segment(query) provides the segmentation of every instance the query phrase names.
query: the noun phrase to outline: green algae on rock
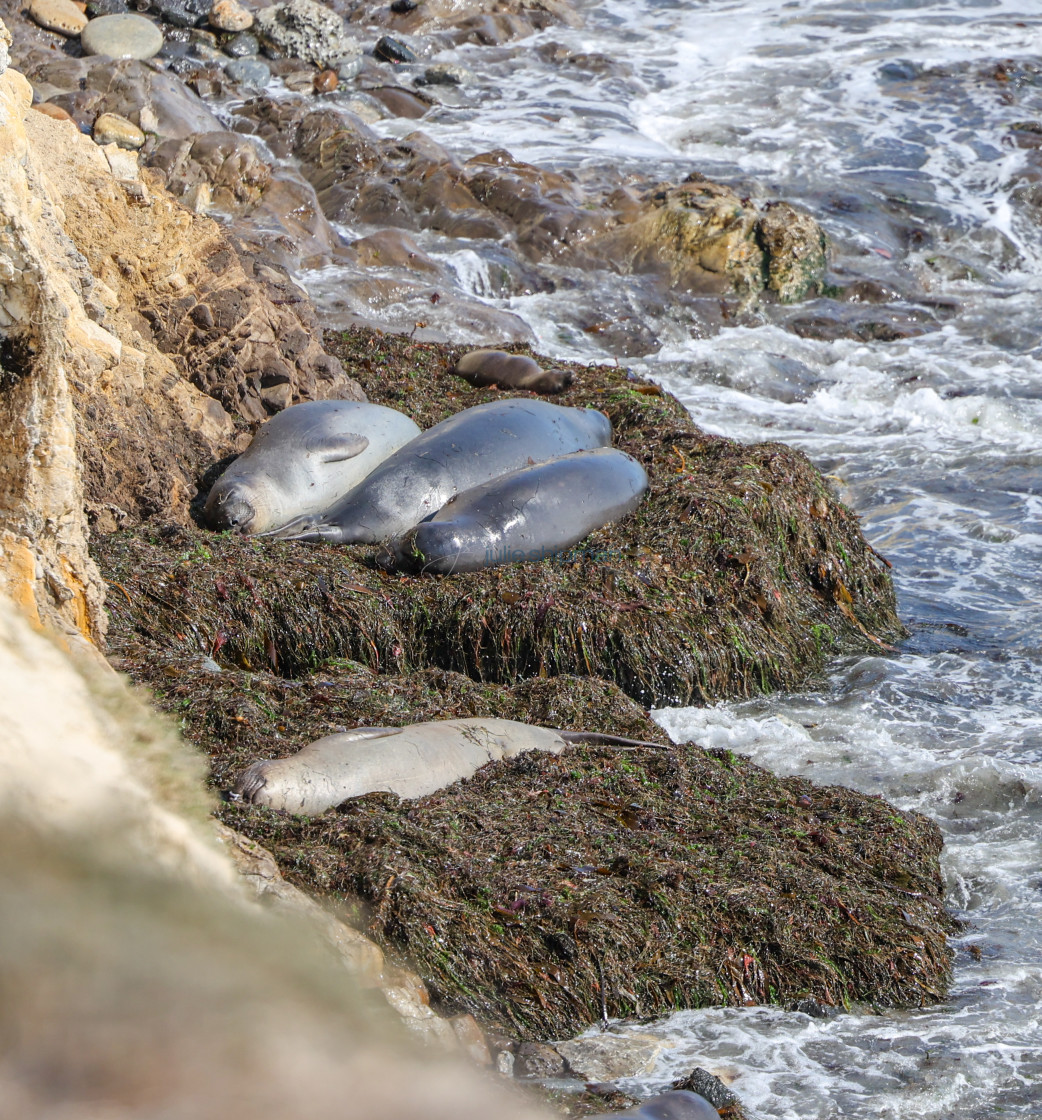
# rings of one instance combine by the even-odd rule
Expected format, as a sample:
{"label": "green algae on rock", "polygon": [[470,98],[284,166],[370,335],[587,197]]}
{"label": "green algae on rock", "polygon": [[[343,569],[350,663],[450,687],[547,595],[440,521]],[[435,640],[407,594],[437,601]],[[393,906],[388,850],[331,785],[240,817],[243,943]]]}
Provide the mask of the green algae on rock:
{"label": "green algae on rock", "polygon": [[[166,539],[149,526],[95,540],[94,550],[108,577],[124,585],[132,602],[111,604],[127,621],[186,651],[212,653],[223,665],[275,668],[285,676],[299,676],[330,657],[350,658],[384,672],[407,672],[428,667],[456,670],[483,682],[512,683],[529,677],[572,674],[610,679],[646,706],[705,702],[800,686],[820,671],[835,652],[876,651],[901,633],[888,566],[864,540],[856,516],[835,499],[826,481],[801,453],[779,443],[744,445],[700,432],[676,399],[618,367],[574,367],[575,381],[556,402],[601,408],[613,421],[616,445],[636,457],[650,474],[651,490],[634,515],[601,530],[554,562],[510,565],[448,577],[387,575],[374,562],[373,549],[250,540],[172,527]],[[351,370],[373,402],[401,409],[425,428],[460,410],[498,397],[495,389],[475,389],[447,372],[460,351],[361,329],[325,338],[327,347]]]}

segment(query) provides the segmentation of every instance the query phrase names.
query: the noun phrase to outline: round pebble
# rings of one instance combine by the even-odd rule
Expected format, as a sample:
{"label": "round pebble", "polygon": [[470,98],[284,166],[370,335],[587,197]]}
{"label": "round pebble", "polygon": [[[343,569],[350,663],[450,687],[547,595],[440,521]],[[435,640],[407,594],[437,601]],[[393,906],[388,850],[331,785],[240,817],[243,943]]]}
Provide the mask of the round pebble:
{"label": "round pebble", "polygon": [[329,69],[322,71],[315,76],[313,83],[314,91],[321,94],[335,91],[339,83],[337,74],[335,70]]}
{"label": "round pebble", "polygon": [[254,15],[238,0],[217,0],[209,15],[209,22],[211,26],[219,30],[230,32],[240,32],[248,29],[254,24]]}
{"label": "round pebble", "polygon": [[392,12],[399,14],[406,14],[414,10],[418,5],[417,0],[393,0],[390,6]]}
{"label": "round pebble", "polygon": [[157,26],[143,16],[128,13],[103,16],[89,21],[81,34],[81,44],[85,53],[89,55],[104,55],[116,59],[124,58],[146,60],[156,55],[163,46],[163,35]]}
{"label": "round pebble", "polygon": [[256,58],[240,58],[232,60],[225,68],[228,77],[234,81],[257,90],[263,90],[271,80],[271,71],[267,64]]}
{"label": "round pebble", "polygon": [[69,123],[78,128],[74,119],[68,112],[59,106],[45,102],[33,105],[34,110],[55,120]]}
{"label": "round pebble", "polygon": [[30,16],[37,24],[46,29],[67,36],[78,36],[89,21],[71,0],[31,0],[28,11]]}
{"label": "round pebble", "polygon": [[94,123],[92,135],[97,144],[102,145],[113,143],[126,150],[136,150],[142,147],[146,138],[143,131],[126,118],[114,113],[101,113]]}

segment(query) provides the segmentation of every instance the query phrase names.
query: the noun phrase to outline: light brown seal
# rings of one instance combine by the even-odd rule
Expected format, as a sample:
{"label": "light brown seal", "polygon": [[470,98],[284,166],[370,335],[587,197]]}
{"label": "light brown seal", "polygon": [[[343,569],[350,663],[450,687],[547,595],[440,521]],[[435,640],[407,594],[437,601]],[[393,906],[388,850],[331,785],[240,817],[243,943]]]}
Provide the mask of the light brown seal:
{"label": "light brown seal", "polygon": [[530,356],[510,354],[500,350],[482,349],[467,353],[459,359],[450,371],[477,387],[496,386],[500,388],[520,389],[549,395],[560,393],[573,382],[572,372],[560,369],[545,370]]}

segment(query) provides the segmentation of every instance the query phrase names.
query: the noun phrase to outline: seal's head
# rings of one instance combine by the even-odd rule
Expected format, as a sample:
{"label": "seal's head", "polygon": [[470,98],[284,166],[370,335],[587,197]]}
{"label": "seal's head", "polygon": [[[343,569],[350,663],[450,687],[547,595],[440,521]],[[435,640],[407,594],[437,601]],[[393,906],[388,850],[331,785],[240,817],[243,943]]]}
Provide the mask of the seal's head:
{"label": "seal's head", "polygon": [[256,510],[247,492],[238,485],[222,486],[218,484],[211,491],[206,503],[204,515],[207,522],[213,529],[237,531],[245,535],[252,533],[256,518]]}

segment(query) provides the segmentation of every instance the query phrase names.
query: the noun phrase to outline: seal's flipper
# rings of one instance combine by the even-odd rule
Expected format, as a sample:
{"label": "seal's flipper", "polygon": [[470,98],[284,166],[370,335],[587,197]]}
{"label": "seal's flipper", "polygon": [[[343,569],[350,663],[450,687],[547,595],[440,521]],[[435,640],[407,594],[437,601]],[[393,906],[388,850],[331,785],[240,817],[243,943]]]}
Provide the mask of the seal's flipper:
{"label": "seal's flipper", "polygon": [[330,463],[344,461],[357,457],[369,447],[369,438],[357,433],[336,435],[318,434],[308,437],[305,442],[306,453],[314,456],[324,463]]}

